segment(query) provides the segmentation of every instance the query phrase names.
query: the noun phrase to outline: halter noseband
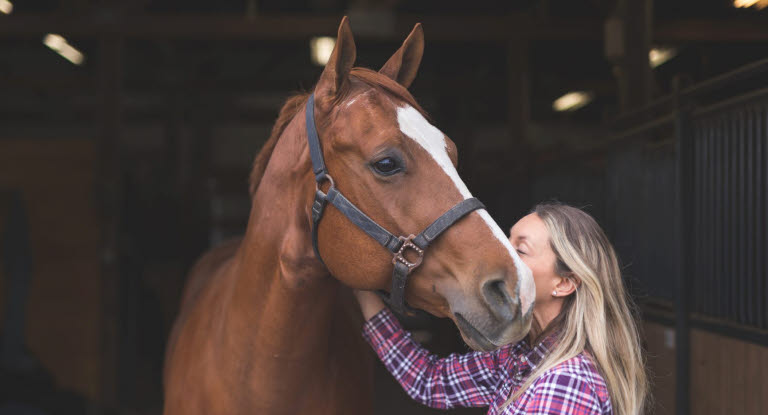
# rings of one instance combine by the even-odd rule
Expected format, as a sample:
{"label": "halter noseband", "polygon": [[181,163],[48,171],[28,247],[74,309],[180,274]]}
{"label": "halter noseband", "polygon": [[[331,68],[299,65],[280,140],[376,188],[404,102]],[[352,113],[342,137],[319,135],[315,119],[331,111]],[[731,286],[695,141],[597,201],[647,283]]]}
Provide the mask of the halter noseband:
{"label": "halter noseband", "polygon": [[[312,242],[315,253],[322,263],[323,261],[318,248],[318,226],[327,203],[332,204],[352,222],[393,254],[394,269],[390,293],[380,290],[376,292],[396,311],[403,314],[413,314],[415,310],[404,303],[404,292],[408,276],[422,261],[424,252],[431,242],[457,221],[472,211],[486,207],[476,198],[466,199],[458,203],[438,218],[418,235],[401,236],[397,237],[379,225],[360,210],[337,190],[335,184],[326,167],[314,118],[314,94],[311,94],[306,104],[306,127],[309,147],[316,183],[315,198],[312,207]],[[406,250],[410,250],[418,256],[411,263],[404,255]],[[328,192],[324,193],[319,185],[327,180],[330,185]]]}

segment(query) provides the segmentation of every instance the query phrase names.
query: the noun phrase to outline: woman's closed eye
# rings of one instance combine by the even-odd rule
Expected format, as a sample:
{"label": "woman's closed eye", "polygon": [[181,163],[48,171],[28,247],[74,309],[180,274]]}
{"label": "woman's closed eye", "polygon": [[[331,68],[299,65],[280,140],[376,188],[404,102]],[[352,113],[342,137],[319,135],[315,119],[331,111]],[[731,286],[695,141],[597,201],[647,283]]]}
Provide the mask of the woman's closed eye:
{"label": "woman's closed eye", "polygon": [[530,256],[532,251],[531,248],[530,244],[528,240],[522,237],[516,245],[515,248],[518,253],[522,255],[528,255]]}

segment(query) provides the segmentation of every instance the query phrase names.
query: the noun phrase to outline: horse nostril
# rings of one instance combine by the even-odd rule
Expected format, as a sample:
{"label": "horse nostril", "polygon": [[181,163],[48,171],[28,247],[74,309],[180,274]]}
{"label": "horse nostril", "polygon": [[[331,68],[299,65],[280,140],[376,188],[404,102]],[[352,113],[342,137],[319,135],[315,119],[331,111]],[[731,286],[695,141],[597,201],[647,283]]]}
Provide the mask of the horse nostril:
{"label": "horse nostril", "polygon": [[501,279],[486,281],[483,285],[482,289],[483,295],[492,312],[502,319],[507,320],[511,320],[515,318],[518,306],[518,301],[512,298],[506,287],[506,282]]}

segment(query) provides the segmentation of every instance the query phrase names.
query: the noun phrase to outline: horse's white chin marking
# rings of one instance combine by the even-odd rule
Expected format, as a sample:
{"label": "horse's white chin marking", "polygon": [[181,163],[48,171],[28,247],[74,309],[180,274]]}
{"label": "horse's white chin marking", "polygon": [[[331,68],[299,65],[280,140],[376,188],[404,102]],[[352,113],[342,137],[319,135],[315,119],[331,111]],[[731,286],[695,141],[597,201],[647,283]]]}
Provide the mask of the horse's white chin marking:
{"label": "horse's white chin marking", "polygon": [[[416,142],[427,151],[453,182],[460,193],[465,199],[473,197],[467,187],[458,174],[449,157],[444,134],[424,118],[419,111],[408,105],[397,108],[397,118],[401,132]],[[535,298],[535,287],[531,271],[520,258],[504,233],[491,217],[487,211],[483,209],[475,212],[481,217],[490,229],[492,233],[508,251],[516,266],[518,277],[518,287],[522,312],[526,314],[532,305]]]}

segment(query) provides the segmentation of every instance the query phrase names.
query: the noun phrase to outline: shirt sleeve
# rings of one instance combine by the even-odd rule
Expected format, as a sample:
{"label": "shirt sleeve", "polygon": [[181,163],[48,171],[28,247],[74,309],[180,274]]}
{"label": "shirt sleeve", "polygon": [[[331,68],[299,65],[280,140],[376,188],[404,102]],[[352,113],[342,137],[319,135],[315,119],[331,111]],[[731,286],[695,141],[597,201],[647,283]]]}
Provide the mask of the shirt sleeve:
{"label": "shirt sleeve", "polygon": [[603,413],[596,391],[587,383],[583,377],[575,373],[559,371],[546,374],[534,382],[531,387],[531,392],[524,395],[522,405],[515,410],[511,404],[502,414],[507,415],[521,413],[529,415],[558,415],[562,414],[577,415],[599,415]]}
{"label": "shirt sleeve", "polygon": [[501,349],[493,352],[473,352],[465,354],[453,354],[443,359],[431,354],[411,338],[411,334],[404,330],[390,310],[386,308],[365,323],[362,335],[371,345],[388,370],[402,386],[408,395],[417,401],[433,408],[446,409],[457,407],[488,406],[492,401],[496,387],[500,379],[499,370]]}

